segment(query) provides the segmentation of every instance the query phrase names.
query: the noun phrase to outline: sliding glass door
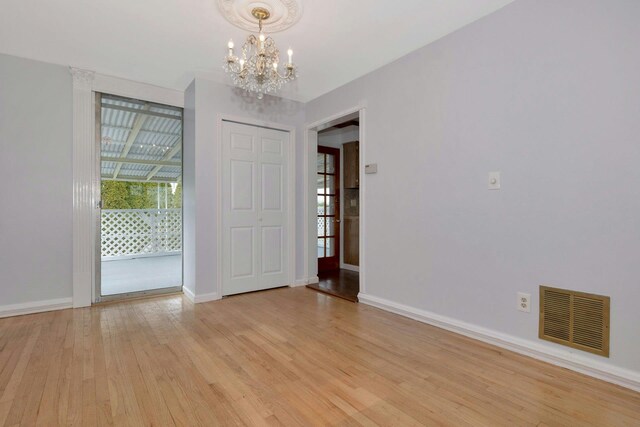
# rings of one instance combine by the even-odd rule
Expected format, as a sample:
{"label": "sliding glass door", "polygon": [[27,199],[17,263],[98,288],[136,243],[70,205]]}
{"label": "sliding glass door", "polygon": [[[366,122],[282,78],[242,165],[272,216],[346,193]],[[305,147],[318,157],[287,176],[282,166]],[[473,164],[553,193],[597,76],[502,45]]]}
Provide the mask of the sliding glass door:
{"label": "sliding glass door", "polygon": [[100,146],[100,179],[101,201],[98,229],[100,258],[97,263],[95,301],[101,301],[139,295],[179,291],[182,286],[182,142],[183,116],[180,108],[103,94],[97,94],[97,132]]}

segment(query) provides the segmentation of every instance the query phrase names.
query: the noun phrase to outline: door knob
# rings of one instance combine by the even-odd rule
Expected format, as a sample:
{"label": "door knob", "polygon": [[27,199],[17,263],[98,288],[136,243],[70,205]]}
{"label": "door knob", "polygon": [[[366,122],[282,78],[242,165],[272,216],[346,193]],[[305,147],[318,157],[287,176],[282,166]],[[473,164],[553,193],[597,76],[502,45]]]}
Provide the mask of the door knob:
{"label": "door knob", "polygon": [[341,220],[339,219],[335,219],[336,224],[337,223],[340,223]]}

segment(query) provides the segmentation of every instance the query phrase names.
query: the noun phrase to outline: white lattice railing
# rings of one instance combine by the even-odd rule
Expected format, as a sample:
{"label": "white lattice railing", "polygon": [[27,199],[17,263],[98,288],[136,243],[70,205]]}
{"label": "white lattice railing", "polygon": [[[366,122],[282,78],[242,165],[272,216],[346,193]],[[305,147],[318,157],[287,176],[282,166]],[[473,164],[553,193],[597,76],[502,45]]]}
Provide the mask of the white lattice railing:
{"label": "white lattice railing", "polygon": [[101,254],[103,258],[124,257],[128,256],[176,253],[182,251],[182,214],[181,209],[146,209],[108,210],[104,209],[101,215]]}

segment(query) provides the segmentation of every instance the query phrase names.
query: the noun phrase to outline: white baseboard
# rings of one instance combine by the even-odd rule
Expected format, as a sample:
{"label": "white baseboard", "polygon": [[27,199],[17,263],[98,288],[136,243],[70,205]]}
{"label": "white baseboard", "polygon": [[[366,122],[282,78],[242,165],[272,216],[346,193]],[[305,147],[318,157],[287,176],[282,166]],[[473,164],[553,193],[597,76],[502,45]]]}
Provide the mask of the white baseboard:
{"label": "white baseboard", "polygon": [[308,279],[308,284],[315,284],[319,283],[319,279],[318,276],[313,276]]}
{"label": "white baseboard", "polygon": [[196,295],[189,289],[183,286],[183,293],[191,302],[196,303],[202,303],[216,300],[220,299],[217,292],[215,292],[204,294]]}
{"label": "white baseboard", "polygon": [[640,392],[640,372],[630,370],[613,366],[567,351],[547,347],[535,342],[516,337],[447,317],[363,293],[359,293],[358,298],[360,302],[428,324],[497,346],[527,356],[590,376]]}
{"label": "white baseboard", "polygon": [[0,306],[0,318],[36,313],[57,310],[72,308],[73,306],[73,302],[71,297],[67,298],[64,298],[40,301],[16,304]]}
{"label": "white baseboard", "polygon": [[343,269],[356,272],[359,272],[359,266],[357,266],[349,264],[342,263],[341,265],[340,263],[340,268]]}
{"label": "white baseboard", "polygon": [[211,293],[203,294],[199,295],[196,295],[194,303],[202,303],[211,301],[215,301],[221,299],[216,291]]}
{"label": "white baseboard", "polygon": [[305,286],[310,283],[309,282],[308,279],[298,279],[292,284],[288,286],[291,287],[296,287]]}

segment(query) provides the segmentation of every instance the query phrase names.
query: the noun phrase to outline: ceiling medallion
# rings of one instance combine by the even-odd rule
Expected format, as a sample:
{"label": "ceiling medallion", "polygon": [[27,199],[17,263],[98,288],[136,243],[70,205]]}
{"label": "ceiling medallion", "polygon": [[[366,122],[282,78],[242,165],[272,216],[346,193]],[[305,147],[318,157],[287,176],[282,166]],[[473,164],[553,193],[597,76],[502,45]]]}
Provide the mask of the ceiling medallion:
{"label": "ceiling medallion", "polygon": [[251,12],[255,26],[256,20],[259,30],[258,35],[250,34],[243,45],[241,51],[240,56],[236,56],[234,50],[234,44],[231,39],[228,43],[228,53],[225,59],[224,68],[227,73],[231,75],[234,85],[249,92],[256,93],[258,99],[262,99],[264,94],[277,92],[285,83],[296,79],[297,70],[292,61],[293,50],[288,49],[288,62],[284,65],[282,73],[278,70],[280,58],[278,49],[274,40],[263,33],[263,22],[271,19],[271,13],[268,9],[261,7],[254,7]]}
{"label": "ceiling medallion", "polygon": [[255,29],[256,20],[252,13],[254,9],[259,8],[267,10],[270,15],[269,20],[263,23],[265,31],[272,33],[282,31],[287,29],[299,21],[302,15],[303,10],[301,0],[218,0],[218,6],[223,16],[232,24],[242,29],[250,31]]}

